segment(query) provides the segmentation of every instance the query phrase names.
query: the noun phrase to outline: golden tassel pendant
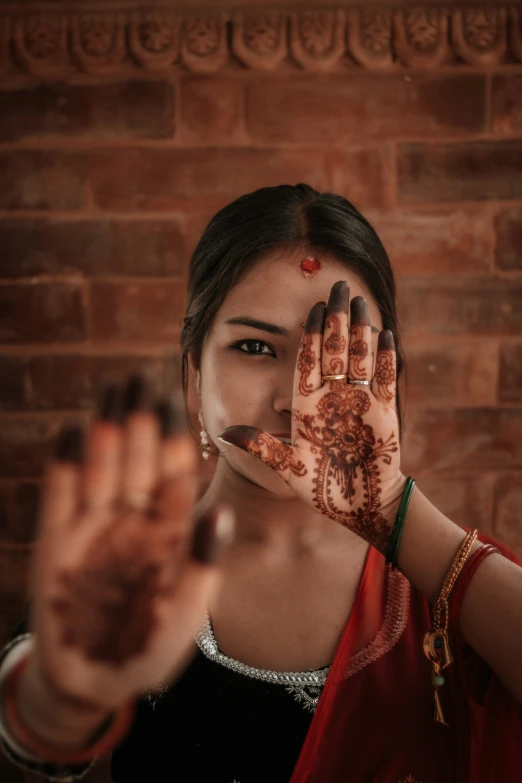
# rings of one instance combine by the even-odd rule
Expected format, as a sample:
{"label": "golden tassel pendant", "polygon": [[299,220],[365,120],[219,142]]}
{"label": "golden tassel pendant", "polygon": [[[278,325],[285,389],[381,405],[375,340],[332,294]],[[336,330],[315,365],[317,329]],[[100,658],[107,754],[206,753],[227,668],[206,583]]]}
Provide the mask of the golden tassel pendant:
{"label": "golden tassel pendant", "polygon": [[448,727],[450,725],[445,721],[440,701],[438,692],[438,688],[436,686],[434,693],[434,704],[433,717],[435,721],[440,723]]}
{"label": "golden tassel pendant", "polygon": [[438,690],[445,682],[445,678],[441,674],[441,668],[439,663],[434,663],[432,673],[432,683],[434,687],[434,703],[433,716],[434,720],[449,727],[449,725],[445,720],[440,701]]}
{"label": "golden tassel pendant", "polygon": [[448,636],[446,632],[444,632],[442,641],[441,656],[441,668],[444,669],[451,664],[454,660],[450,650]]}

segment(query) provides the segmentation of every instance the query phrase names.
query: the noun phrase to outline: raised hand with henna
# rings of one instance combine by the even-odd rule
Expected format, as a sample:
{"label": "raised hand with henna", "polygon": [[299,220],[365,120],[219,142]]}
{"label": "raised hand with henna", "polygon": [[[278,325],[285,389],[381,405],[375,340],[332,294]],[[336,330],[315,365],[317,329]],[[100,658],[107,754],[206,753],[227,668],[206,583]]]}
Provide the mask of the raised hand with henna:
{"label": "raised hand with henna", "polygon": [[255,427],[235,426],[226,428],[219,437],[224,443],[236,446],[258,458],[276,471],[299,497],[320,512],[353,531],[384,554],[387,548],[393,522],[393,514],[406,481],[400,470],[399,429],[396,407],[396,355],[392,333],[387,330],[380,331],[375,362],[371,348],[371,327],[366,300],[359,296],[351,300],[348,285],[341,281],[333,285],[327,307],[322,301],[315,305],[308,316],[297,357],[292,404],[292,446]]}
{"label": "raised hand with henna", "polygon": [[220,582],[218,554],[231,535],[232,521],[226,508],[193,522],[193,506],[197,487],[196,448],[192,437],[179,426],[183,416],[165,400],[156,401],[149,386],[138,375],[123,386],[108,387],[98,415],[84,438],[79,427],[63,430],[47,472],[41,517],[31,576],[33,597],[30,624],[36,638],[31,666],[62,695],[111,711],[160,682],[170,681],[183,669],[195,647],[194,638],[204,621],[206,609]]}

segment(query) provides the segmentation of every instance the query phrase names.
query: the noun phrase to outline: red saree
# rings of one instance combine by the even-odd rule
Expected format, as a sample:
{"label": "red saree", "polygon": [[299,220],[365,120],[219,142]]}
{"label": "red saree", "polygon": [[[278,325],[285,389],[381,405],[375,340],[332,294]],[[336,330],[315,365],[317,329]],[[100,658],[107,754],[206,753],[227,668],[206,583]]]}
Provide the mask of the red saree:
{"label": "red saree", "polygon": [[[446,684],[439,692],[444,715],[449,727],[436,723],[432,716],[433,692],[430,679],[431,665],[423,653],[422,639],[431,624],[429,604],[398,571],[392,572],[378,551],[370,547],[352,612],[344,630],[333,664],[291,779],[291,783],[462,783],[512,783],[522,780],[522,706],[512,698],[484,661],[466,643],[458,629],[458,606],[452,605],[450,644],[455,661],[444,673]],[[503,555],[521,565],[515,556],[501,544],[481,534],[479,540],[496,545]]]}

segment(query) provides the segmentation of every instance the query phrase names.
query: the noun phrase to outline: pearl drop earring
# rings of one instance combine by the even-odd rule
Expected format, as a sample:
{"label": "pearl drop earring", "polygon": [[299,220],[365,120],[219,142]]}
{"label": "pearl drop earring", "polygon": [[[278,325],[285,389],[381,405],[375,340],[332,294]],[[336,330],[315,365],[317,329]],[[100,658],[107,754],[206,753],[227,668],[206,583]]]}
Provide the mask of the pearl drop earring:
{"label": "pearl drop earring", "polygon": [[207,461],[210,455],[209,449],[210,445],[210,439],[205,427],[201,409],[198,416],[202,428],[200,432],[200,439],[203,451],[202,456]]}

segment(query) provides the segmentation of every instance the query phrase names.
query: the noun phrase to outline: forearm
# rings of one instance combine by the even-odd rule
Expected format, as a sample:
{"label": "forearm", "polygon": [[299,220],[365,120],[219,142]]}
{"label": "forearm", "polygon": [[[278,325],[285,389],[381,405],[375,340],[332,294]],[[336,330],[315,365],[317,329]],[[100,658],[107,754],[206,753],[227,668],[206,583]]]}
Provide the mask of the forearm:
{"label": "forearm", "polygon": [[[482,563],[472,578],[462,603],[459,622],[462,635],[474,650],[489,664],[496,675],[516,700],[522,704],[522,580],[522,568],[498,554],[493,554]],[[435,602],[454,557],[464,537],[462,529],[446,517],[415,487],[410,501],[398,554],[397,567],[431,604]],[[473,546],[472,553],[479,547],[477,540]],[[390,519],[397,510],[390,509]]]}

